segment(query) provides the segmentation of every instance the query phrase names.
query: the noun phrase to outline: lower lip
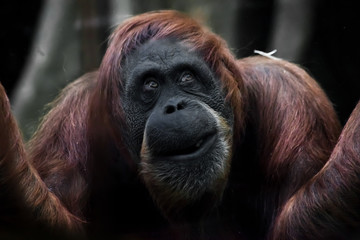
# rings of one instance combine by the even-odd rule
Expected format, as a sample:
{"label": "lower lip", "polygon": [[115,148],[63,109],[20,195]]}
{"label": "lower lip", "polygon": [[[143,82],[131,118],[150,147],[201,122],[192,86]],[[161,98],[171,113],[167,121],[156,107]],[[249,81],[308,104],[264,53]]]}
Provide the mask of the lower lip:
{"label": "lower lip", "polygon": [[178,155],[159,157],[155,157],[156,159],[161,160],[165,160],[170,161],[168,160],[177,161],[188,160],[192,159],[196,159],[202,156],[210,150],[210,149],[215,143],[217,135],[215,134],[211,134],[213,135],[208,136],[205,141],[200,148],[196,150],[196,151],[189,154]]}

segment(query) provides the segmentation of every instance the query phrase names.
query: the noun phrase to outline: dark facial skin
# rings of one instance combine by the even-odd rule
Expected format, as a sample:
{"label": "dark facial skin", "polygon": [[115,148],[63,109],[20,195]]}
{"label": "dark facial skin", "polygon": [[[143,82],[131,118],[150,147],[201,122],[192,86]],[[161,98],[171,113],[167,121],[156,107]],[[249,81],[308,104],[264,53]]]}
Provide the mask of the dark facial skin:
{"label": "dark facial skin", "polygon": [[131,152],[140,163],[140,172],[151,194],[166,217],[171,220],[202,217],[191,215],[191,208],[198,205],[205,206],[203,211],[196,211],[200,216],[220,200],[225,187],[230,165],[232,132],[232,115],[231,108],[227,105],[219,80],[197,53],[192,51],[183,44],[170,40],[155,40],[146,43],[132,53],[125,61],[122,74],[124,83],[123,105],[128,127],[126,136]]}

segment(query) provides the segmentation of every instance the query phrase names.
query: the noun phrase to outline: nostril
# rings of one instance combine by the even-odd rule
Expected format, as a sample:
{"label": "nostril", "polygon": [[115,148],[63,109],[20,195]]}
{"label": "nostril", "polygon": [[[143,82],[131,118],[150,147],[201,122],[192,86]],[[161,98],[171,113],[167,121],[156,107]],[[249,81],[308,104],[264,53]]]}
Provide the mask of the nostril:
{"label": "nostril", "polygon": [[177,111],[185,109],[186,105],[185,102],[181,101],[176,104],[174,102],[174,104],[172,103],[166,106],[164,112],[166,114],[171,114]]}
{"label": "nostril", "polygon": [[176,111],[175,106],[171,105],[170,105],[165,108],[165,112],[166,114],[170,114]]}
{"label": "nostril", "polygon": [[182,102],[181,102],[177,104],[177,110],[181,110],[185,108],[185,104]]}

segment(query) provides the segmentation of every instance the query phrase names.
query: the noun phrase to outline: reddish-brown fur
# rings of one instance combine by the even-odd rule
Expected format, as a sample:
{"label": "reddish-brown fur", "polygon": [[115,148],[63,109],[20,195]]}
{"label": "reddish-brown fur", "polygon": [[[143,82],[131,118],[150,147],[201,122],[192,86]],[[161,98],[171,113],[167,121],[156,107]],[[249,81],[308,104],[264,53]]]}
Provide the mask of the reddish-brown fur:
{"label": "reddish-brown fur", "polygon": [[[131,202],[135,200],[128,196],[132,190],[114,189],[106,184],[112,180],[108,175],[113,162],[120,161],[124,168],[123,176],[137,177],[136,165],[131,159],[122,138],[122,131],[125,127],[121,100],[122,84],[121,67],[124,60],[135,49],[146,41],[167,38],[177,39],[198,52],[219,78],[227,95],[227,100],[233,108],[235,121],[232,168],[228,188],[223,200],[224,218],[226,229],[224,234],[239,238],[238,232],[264,237],[270,227],[274,226],[275,234],[288,234],[284,239],[299,235],[296,225],[288,225],[285,213],[290,212],[289,217],[311,219],[313,212],[305,212],[302,206],[310,206],[310,202],[300,203],[297,211],[287,211],[289,205],[285,205],[283,212],[275,225],[274,220],[282,206],[299,189],[290,204],[303,196],[303,187],[321,169],[329,157],[339,135],[340,127],[335,113],[328,99],[318,85],[305,71],[293,64],[280,60],[273,60],[262,57],[254,57],[236,61],[223,40],[188,17],[173,11],[162,11],[133,17],[117,28],[110,38],[110,44],[98,72],[86,75],[67,87],[54,103],[28,146],[28,157],[26,157],[17,127],[11,115],[4,91],[0,94],[2,100],[0,122],[1,130],[5,127],[6,131],[0,133],[0,164],[1,176],[0,189],[14,188],[9,192],[22,203],[26,203],[29,217],[37,218],[53,226],[77,229],[80,225],[80,219],[96,222],[96,218],[108,205],[102,205],[104,191],[116,192]],[[120,221],[123,229],[132,222],[120,215],[108,222]],[[334,184],[324,186],[324,194],[330,193]],[[140,208],[143,206],[125,206],[131,212],[134,207]],[[130,230],[137,232],[136,223]],[[344,178],[345,187],[350,179]],[[145,214],[138,218],[149,218]],[[341,195],[333,197],[341,200]],[[348,138],[342,141],[354,141]],[[14,206],[20,212],[24,211]]]}
{"label": "reddish-brown fur", "polygon": [[358,239],[360,235],[359,227],[360,221],[360,141],[360,102],[353,112],[344,128],[337,144],[329,160],[319,173],[318,173],[291,198],[283,208],[277,220],[273,230],[273,239],[317,239]]}
{"label": "reddish-brown fur", "polygon": [[46,183],[50,191],[56,194],[73,214],[82,217],[82,209],[85,205],[84,200],[87,184],[83,176],[86,169],[88,150],[87,131],[87,110],[89,102],[89,97],[95,81],[97,77],[97,72],[93,72],[85,75],[64,89],[60,95],[49,107],[53,107],[44,118],[38,130],[28,144],[29,158],[41,177]]}
{"label": "reddish-brown fur", "polygon": [[269,205],[263,206],[265,210],[275,203],[279,207],[301,186],[319,171],[327,160],[337,140],[340,127],[335,113],[331,104],[316,82],[302,69],[291,63],[280,60],[272,60],[261,56],[239,60],[238,64],[245,86],[248,90],[247,106],[248,122],[253,124],[260,139],[256,140],[259,147],[256,151],[259,156],[260,165],[265,178],[264,188],[270,193],[267,197],[273,197],[266,201]]}
{"label": "reddish-brown fur", "polygon": [[24,227],[27,225],[31,227],[35,216],[39,224],[44,224],[56,228],[64,228],[72,231],[76,229],[80,231],[81,225],[78,219],[68,211],[54,194],[50,192],[34,167],[27,159],[22,140],[18,127],[11,113],[10,105],[3,88],[0,84],[0,125],[1,129],[0,134],[0,189],[1,193],[0,220],[1,223],[0,232],[2,227],[7,227],[15,229],[20,226]]}

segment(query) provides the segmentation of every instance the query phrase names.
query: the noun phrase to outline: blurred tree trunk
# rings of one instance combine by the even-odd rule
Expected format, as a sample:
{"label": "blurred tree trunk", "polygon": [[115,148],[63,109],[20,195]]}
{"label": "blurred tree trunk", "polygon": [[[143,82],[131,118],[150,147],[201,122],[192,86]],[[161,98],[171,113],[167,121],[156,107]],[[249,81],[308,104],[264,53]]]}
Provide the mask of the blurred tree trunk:
{"label": "blurred tree trunk", "polygon": [[56,0],[46,0],[38,25],[38,30],[35,37],[30,55],[25,68],[19,81],[12,97],[13,110],[21,128],[25,139],[29,139],[36,129],[40,119],[46,111],[45,106],[54,99],[63,87],[84,73],[96,69],[99,65],[104,52],[106,48],[106,40],[110,32],[110,26],[121,22],[125,17],[130,15],[129,1],[105,0],[64,0],[60,1]]}
{"label": "blurred tree trunk", "polygon": [[45,104],[46,104],[57,95],[58,91],[64,87],[68,82],[78,76],[80,70],[79,33],[75,26],[75,22],[77,18],[77,6],[76,1],[68,0],[62,1],[52,0],[48,0],[44,6],[33,45],[31,53],[24,71],[13,96],[12,102],[14,113],[24,134],[24,138],[27,140],[36,128],[39,118],[43,113]]}
{"label": "blurred tree trunk", "polygon": [[314,32],[315,12],[317,4],[317,0],[277,0],[275,5],[273,25],[271,26],[272,31],[270,37],[270,41],[267,50],[270,51],[274,49],[278,49],[277,56],[278,56],[287,60],[298,62],[302,60],[306,51],[309,47],[309,43],[312,38]]}

